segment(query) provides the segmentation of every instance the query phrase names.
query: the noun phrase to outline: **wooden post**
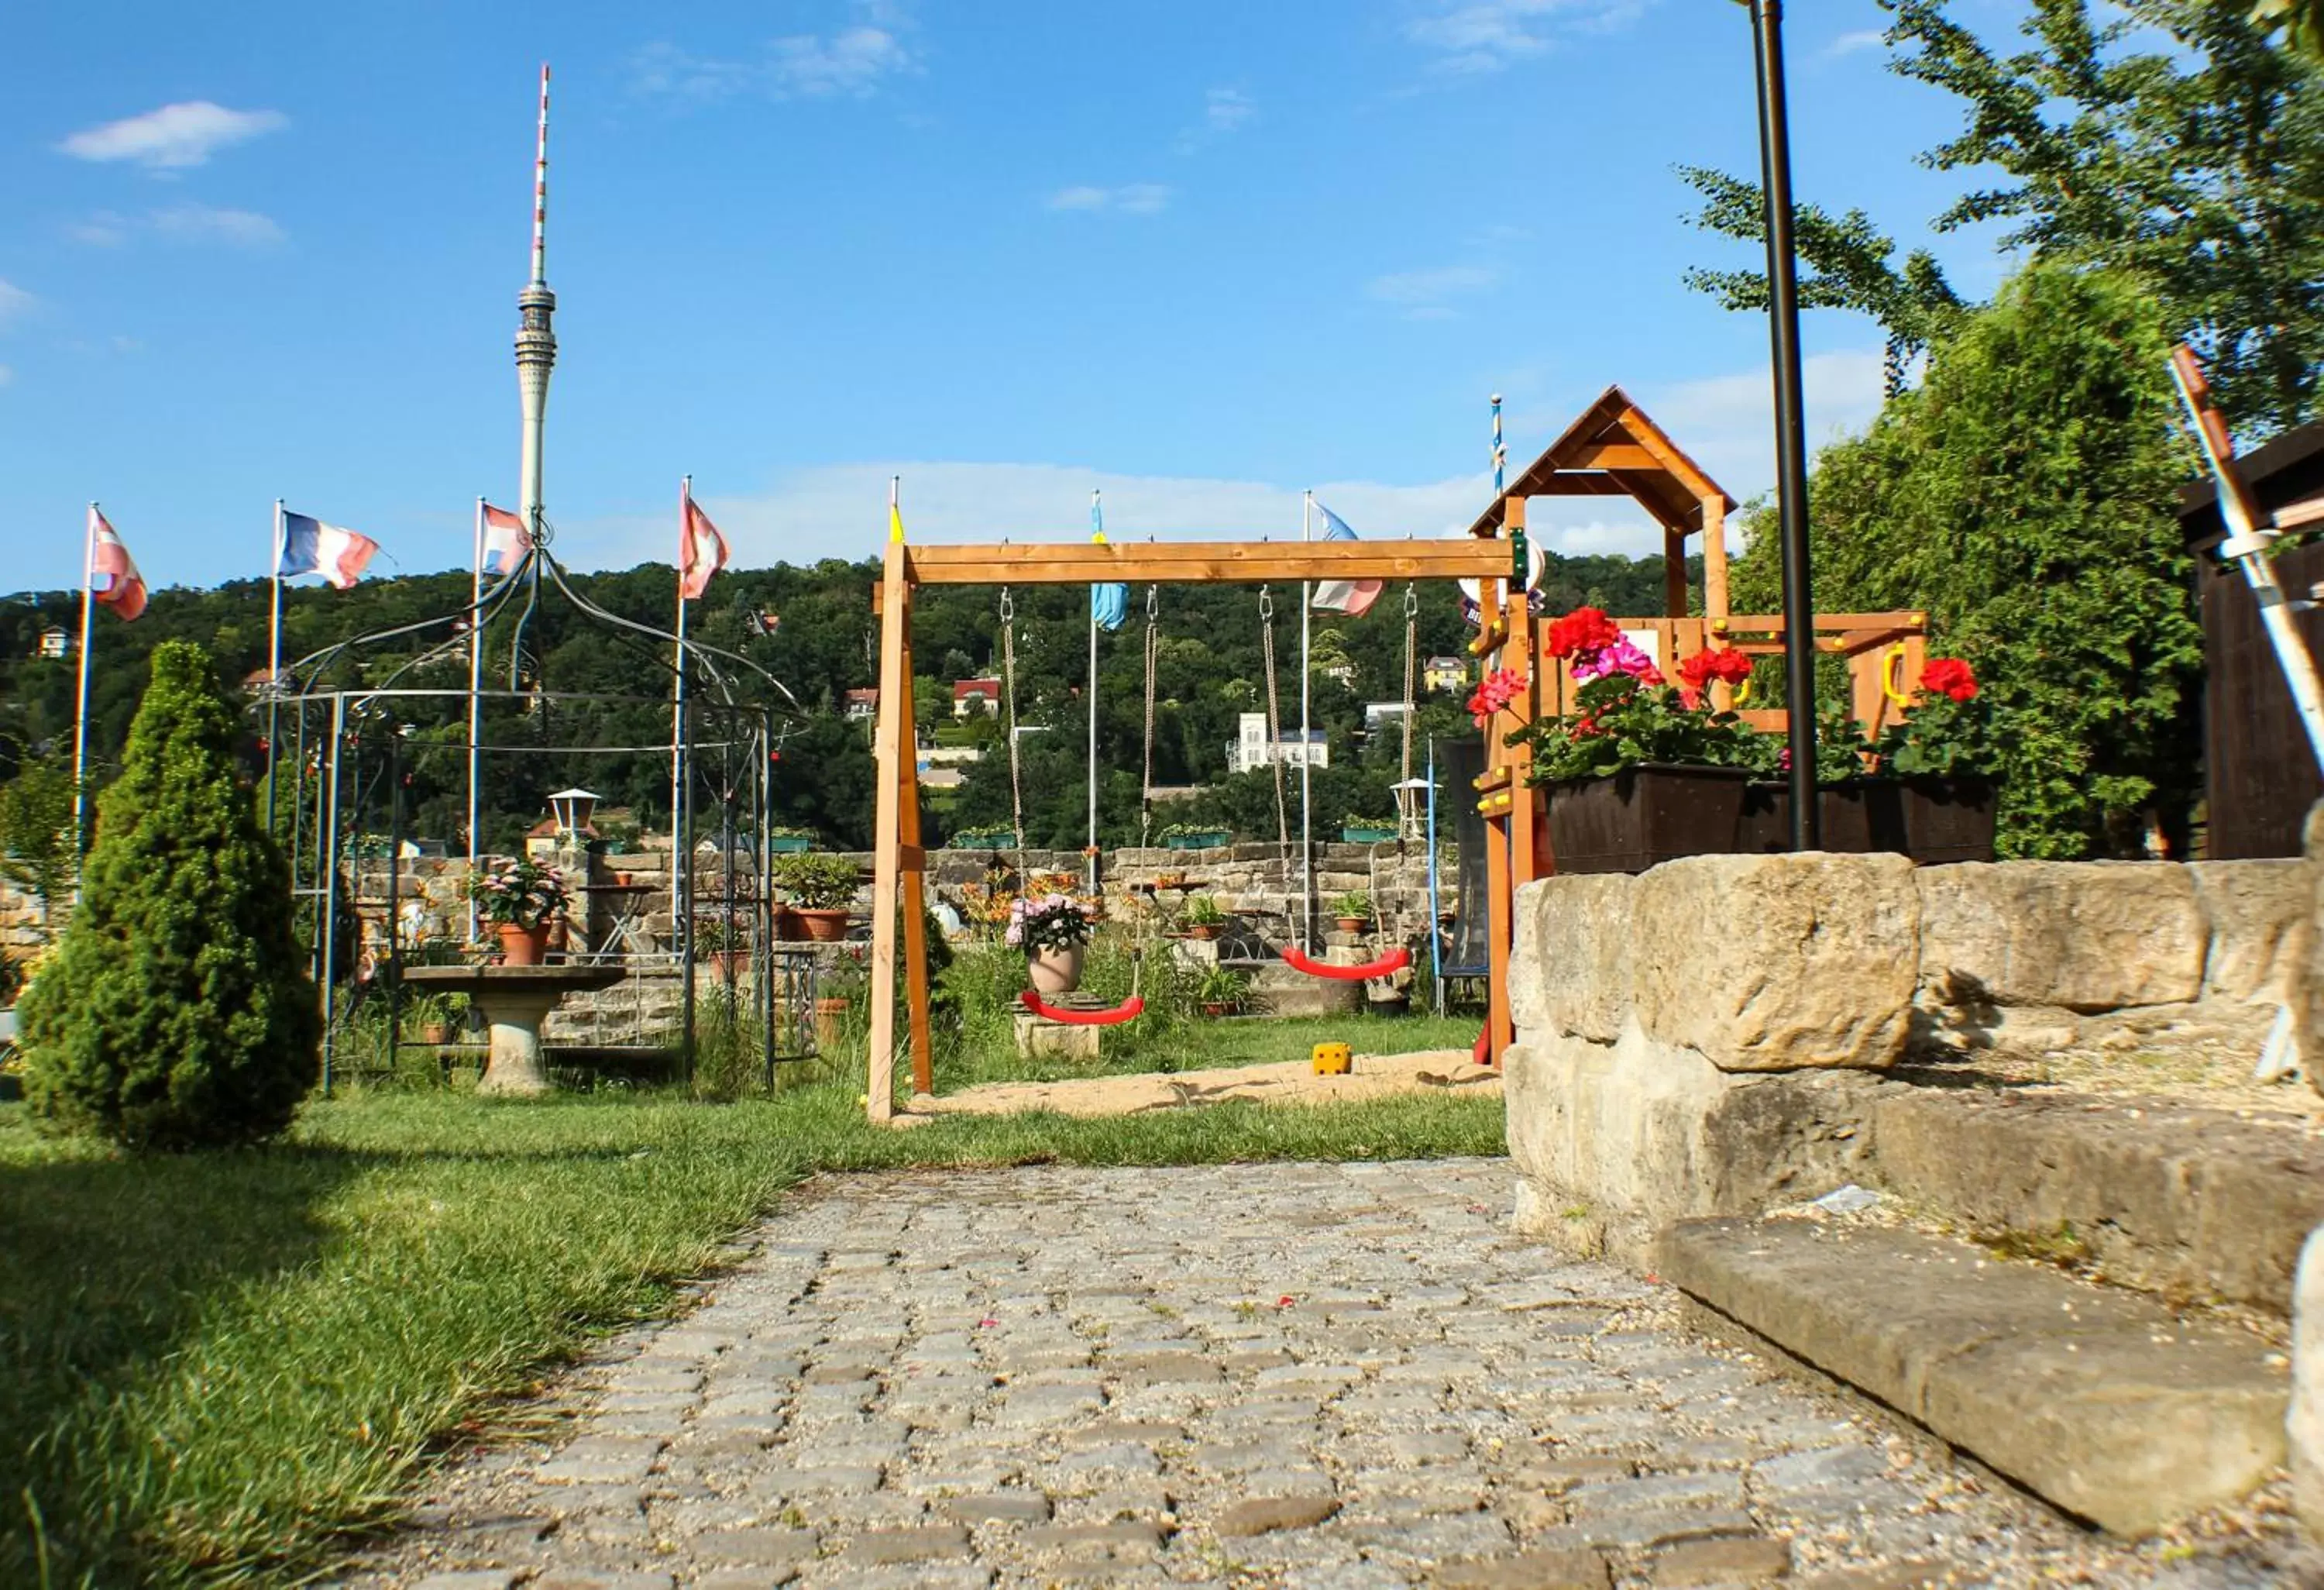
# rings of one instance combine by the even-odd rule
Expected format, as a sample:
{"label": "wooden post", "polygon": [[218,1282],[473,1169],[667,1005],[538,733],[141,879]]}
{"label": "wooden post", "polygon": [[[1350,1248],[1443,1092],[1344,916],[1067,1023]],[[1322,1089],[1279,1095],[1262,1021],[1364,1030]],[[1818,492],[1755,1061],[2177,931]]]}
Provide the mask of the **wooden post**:
{"label": "wooden post", "polygon": [[895,975],[904,773],[899,763],[908,760],[912,729],[908,716],[908,675],[905,672],[908,596],[905,545],[891,542],[886,549],[882,584],[881,662],[875,740],[877,778],[872,964],[870,969],[870,1030],[866,1099],[867,1117],[876,1124],[891,1120],[895,1039],[894,978]]}
{"label": "wooden post", "polygon": [[1704,616],[1716,619],[1728,616],[1729,609],[1728,553],[1724,537],[1724,498],[1715,494],[1701,499],[1705,564],[1704,588]]}
{"label": "wooden post", "polygon": [[[1487,766],[1502,776],[1498,802],[1487,814],[1488,875],[1488,1063],[1499,1068],[1515,1036],[1508,985],[1513,932],[1515,888],[1533,874],[1536,837],[1532,792],[1524,782],[1530,750],[1507,744],[1507,735],[1530,720],[1537,705],[1539,685],[1533,664],[1535,626],[1526,589],[1511,578],[1499,585],[1504,634],[1497,666],[1517,672],[1525,681],[1517,696],[1487,725]],[[1512,495],[1504,501],[1503,536],[1505,541],[1526,527],[1526,499]]]}
{"label": "wooden post", "polygon": [[1665,615],[1675,618],[1687,616],[1689,603],[1686,559],[1685,532],[1666,526],[1665,532]]}
{"label": "wooden post", "polygon": [[932,1037],[929,1005],[929,976],[924,881],[925,868],[917,777],[917,743],[908,619],[909,588],[908,584],[901,602],[908,611],[901,635],[899,722],[903,737],[898,764],[899,844],[905,971],[904,979],[916,1098],[932,1094]]}

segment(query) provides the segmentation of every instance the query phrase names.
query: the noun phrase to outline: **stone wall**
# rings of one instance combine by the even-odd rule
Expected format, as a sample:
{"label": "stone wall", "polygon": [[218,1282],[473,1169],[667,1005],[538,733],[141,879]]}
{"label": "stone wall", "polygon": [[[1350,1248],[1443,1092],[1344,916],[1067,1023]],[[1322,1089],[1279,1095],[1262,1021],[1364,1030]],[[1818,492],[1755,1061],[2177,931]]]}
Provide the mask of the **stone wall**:
{"label": "stone wall", "polygon": [[[2256,1056],[2280,1003],[2294,998],[2309,952],[2313,887],[2300,860],[2183,864],[2016,862],[1914,868],[1899,856],[1820,855],[1688,857],[1637,876],[1552,877],[1519,892],[1510,990],[1518,1038],[1508,1058],[1508,1139],[1521,1177],[1520,1225],[1574,1246],[1636,1253],[1672,1219],[1748,1213],[1874,1174],[1875,1123],[1886,1118],[1899,1156],[1916,1142],[1928,1166],[1886,1168],[1906,1177],[1959,1161],[1941,1127],[1912,1115],[1899,1088],[1878,1079],[1899,1063],[1989,1046],[2032,1049],[2227,1037]],[[2289,1258],[2272,1252],[2205,1283],[2265,1299],[2289,1292]],[[2141,1220],[2163,1247],[2202,1223],[2201,1200],[2164,1191]]]}
{"label": "stone wall", "polygon": [[50,924],[40,896],[24,891],[4,878],[0,878],[0,955],[21,958],[30,957],[47,942],[51,926],[61,926],[62,907],[59,912],[59,922]]}

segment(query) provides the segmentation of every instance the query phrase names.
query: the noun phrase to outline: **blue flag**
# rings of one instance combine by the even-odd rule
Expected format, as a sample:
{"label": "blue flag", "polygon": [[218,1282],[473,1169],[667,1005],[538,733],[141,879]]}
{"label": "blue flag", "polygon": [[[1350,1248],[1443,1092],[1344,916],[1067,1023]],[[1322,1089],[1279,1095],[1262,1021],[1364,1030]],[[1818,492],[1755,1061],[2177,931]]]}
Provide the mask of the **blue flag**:
{"label": "blue flag", "polygon": [[[1091,619],[1097,627],[1109,633],[1117,631],[1126,620],[1129,591],[1126,583],[1094,583],[1091,588]],[[1098,493],[1093,491],[1091,510],[1093,544],[1108,545],[1102,524],[1102,505]]]}

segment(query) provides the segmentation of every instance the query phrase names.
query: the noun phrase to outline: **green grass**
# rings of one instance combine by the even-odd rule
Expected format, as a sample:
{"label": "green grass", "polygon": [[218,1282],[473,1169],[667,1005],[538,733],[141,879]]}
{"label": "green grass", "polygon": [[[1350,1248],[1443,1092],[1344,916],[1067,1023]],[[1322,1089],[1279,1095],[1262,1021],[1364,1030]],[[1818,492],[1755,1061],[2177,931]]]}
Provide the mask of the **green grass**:
{"label": "green grass", "polygon": [[[717,1263],[724,1243],[815,1171],[1023,1163],[1166,1164],[1273,1159],[1406,1158],[1501,1151],[1499,1101],[1431,1095],[1303,1109],[1231,1105],[1104,1121],[1033,1115],[945,1120],[905,1132],[876,1132],[861,1120],[853,1078],[724,1106],[635,1094],[497,1104],[453,1094],[382,1094],[310,1105],[287,1143],[262,1151],[134,1160],[33,1136],[17,1106],[0,1106],[0,1493],[17,1517],[0,1528],[0,1583],[13,1587],[284,1582],[318,1567],[359,1534],[392,1520],[424,1466],[461,1438],[522,1417],[508,1400],[595,1333],[668,1309],[678,1283]],[[1299,1049],[1287,1022],[1252,1051]]]}

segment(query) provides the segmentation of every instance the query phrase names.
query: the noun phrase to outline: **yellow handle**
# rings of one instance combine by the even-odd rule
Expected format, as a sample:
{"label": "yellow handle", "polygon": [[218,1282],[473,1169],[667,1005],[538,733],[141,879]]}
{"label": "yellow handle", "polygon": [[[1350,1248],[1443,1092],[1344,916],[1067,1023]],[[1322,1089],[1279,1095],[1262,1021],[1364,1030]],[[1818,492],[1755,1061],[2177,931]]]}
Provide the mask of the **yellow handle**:
{"label": "yellow handle", "polygon": [[1881,667],[1881,683],[1884,695],[1899,708],[1909,707],[1912,699],[1900,687],[1907,647],[1902,642],[1895,643],[1884,653]]}

